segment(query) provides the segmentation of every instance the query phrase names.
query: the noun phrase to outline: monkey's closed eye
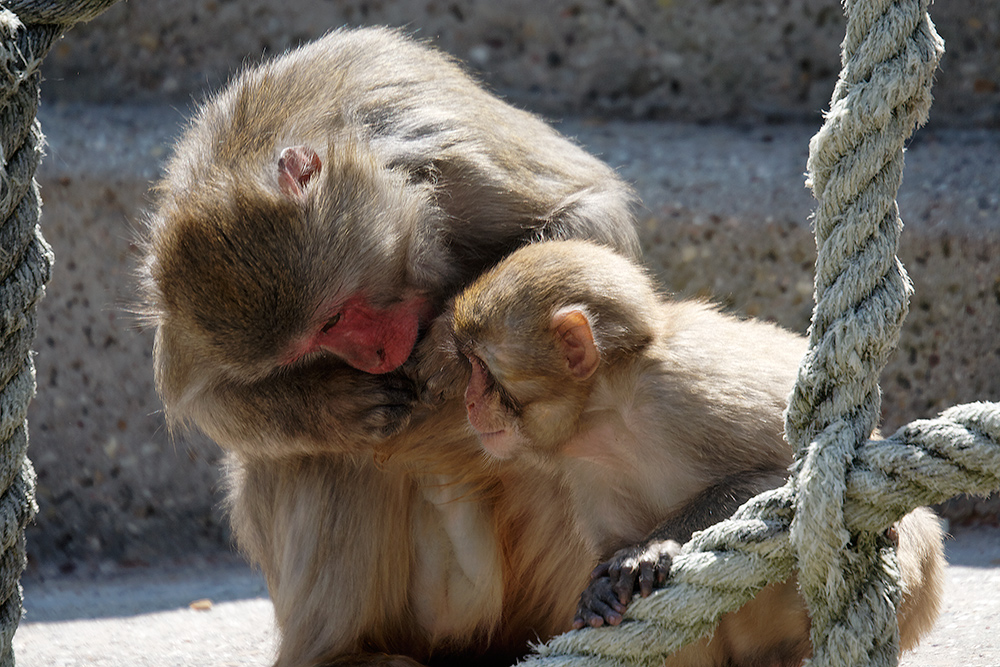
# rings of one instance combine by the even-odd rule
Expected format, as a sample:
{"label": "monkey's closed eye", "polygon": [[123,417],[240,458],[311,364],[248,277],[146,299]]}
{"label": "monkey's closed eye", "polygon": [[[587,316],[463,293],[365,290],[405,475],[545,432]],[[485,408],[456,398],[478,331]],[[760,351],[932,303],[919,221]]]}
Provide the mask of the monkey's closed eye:
{"label": "monkey's closed eye", "polygon": [[341,314],[337,313],[328,320],[322,328],[321,331],[324,334],[329,332],[338,323],[341,318]]}
{"label": "monkey's closed eye", "polygon": [[495,394],[503,406],[514,415],[520,415],[523,409],[519,401],[515,399],[497,379],[487,364],[475,354],[467,354],[466,356],[472,365],[477,365],[482,369],[484,377],[484,392],[490,394]]}

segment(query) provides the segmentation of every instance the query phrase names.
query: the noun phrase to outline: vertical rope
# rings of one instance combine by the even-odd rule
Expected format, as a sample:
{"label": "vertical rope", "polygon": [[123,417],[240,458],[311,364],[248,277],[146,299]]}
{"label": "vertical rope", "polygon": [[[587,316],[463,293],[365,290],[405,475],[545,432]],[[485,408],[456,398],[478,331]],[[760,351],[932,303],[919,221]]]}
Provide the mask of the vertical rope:
{"label": "vertical rope", "polygon": [[41,202],[34,174],[43,154],[44,138],[35,116],[39,105],[40,63],[58,37],[76,21],[92,18],[112,4],[114,0],[33,2],[5,0],[0,5],[0,667],[12,667],[15,663],[11,642],[22,613],[23,595],[19,580],[26,564],[24,528],[38,510],[34,497],[35,473],[27,455],[27,406],[35,390],[35,371],[30,351],[37,327],[36,307],[51,276],[52,252],[39,229]]}
{"label": "vertical rope", "polygon": [[4,667],[15,664],[11,642],[22,612],[22,592],[18,579],[26,564],[24,529],[37,510],[34,497],[35,472],[27,456],[27,405],[35,390],[34,368],[30,353],[37,322],[35,306],[50,276],[52,255],[38,228],[40,201],[33,174],[41,159],[43,138],[34,116],[38,106],[39,60],[33,56],[33,43],[20,21],[9,11],[3,10],[0,15],[3,44],[0,53],[0,97],[3,107],[0,118],[3,122],[0,161],[0,213],[3,223],[0,233],[0,306],[0,334],[2,357],[0,365],[0,490],[0,609],[0,664]]}
{"label": "vertical rope", "polygon": [[898,629],[894,612],[900,596],[894,553],[883,536],[849,532],[844,513],[849,468],[880,418],[881,397],[877,379],[897,343],[912,287],[896,253],[902,227],[895,200],[902,177],[904,143],[918,124],[925,122],[931,102],[930,87],[944,46],[927,15],[928,0],[850,0],[845,4],[847,31],[842,47],[842,69],[823,128],[811,141],[808,166],[811,187],[818,202],[815,224],[818,254],[815,283],[815,306],[810,333],[810,348],[802,364],[786,417],[786,435],[799,453],[794,469],[795,513],[789,535],[798,563],[800,588],[811,610],[814,665],[896,665],[898,652]]}

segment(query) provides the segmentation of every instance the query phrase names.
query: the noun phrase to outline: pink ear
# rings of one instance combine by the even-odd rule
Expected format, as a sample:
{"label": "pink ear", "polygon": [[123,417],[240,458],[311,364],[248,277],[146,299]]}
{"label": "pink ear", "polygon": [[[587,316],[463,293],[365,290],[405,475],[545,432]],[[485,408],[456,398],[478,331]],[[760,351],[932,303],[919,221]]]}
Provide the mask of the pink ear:
{"label": "pink ear", "polygon": [[584,380],[590,377],[598,367],[600,360],[600,356],[595,343],[589,321],[585,313],[578,309],[571,307],[557,311],[551,321],[550,328],[556,335],[565,356],[569,370],[574,377],[580,380]]}
{"label": "pink ear", "polygon": [[284,195],[294,198],[301,198],[304,194],[306,186],[314,174],[318,173],[322,166],[321,160],[315,151],[306,146],[286,147],[281,153],[278,163],[279,177],[279,188]]}

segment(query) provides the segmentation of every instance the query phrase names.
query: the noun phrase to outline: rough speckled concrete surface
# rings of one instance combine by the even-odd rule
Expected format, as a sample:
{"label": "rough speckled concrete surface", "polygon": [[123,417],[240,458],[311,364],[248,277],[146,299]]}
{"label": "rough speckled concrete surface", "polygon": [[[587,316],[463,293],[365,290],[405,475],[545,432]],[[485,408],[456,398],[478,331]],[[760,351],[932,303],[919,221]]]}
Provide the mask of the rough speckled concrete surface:
{"label": "rough speckled concrete surface", "polygon": [[[77,27],[47,60],[48,89],[58,95],[93,101],[185,100],[222,81],[235,69],[263,52],[277,53],[339,26],[386,24],[405,27],[469,63],[490,84],[518,102],[561,115],[567,112],[678,120],[726,119],[739,122],[811,118],[827,104],[839,69],[839,46],[845,31],[840,0],[561,0],[557,2],[474,0],[339,0],[335,2],[252,0],[147,0],[121,3],[90,24]],[[992,0],[935,3],[931,15],[949,47],[936,83],[935,122],[1000,126],[1000,4]]]}
{"label": "rough speckled concrete surface", "polygon": [[[150,362],[151,336],[128,311],[132,297],[133,231],[140,222],[148,184],[156,175],[168,142],[183,121],[182,113],[167,107],[49,106],[40,116],[50,140],[49,154],[40,173],[45,205],[43,225],[58,257],[48,295],[42,304],[37,359],[39,390],[30,412],[31,454],[38,471],[39,518],[29,532],[32,567],[48,571],[108,561],[138,564],[227,548],[228,530],[220,508],[219,448],[199,437],[168,437],[152,385]],[[741,313],[772,319],[794,330],[805,330],[810,314],[814,246],[808,221],[813,199],[802,184],[808,139],[816,128],[802,125],[741,128],[681,124],[567,121],[561,127],[615,166],[637,187],[646,204],[639,225],[647,259],[665,287],[680,294],[708,296]],[[978,130],[924,131],[910,149],[899,206],[906,224],[900,252],[917,290],[900,345],[883,378],[886,429],[890,431],[911,419],[930,416],[955,403],[981,399],[1000,400],[1000,200],[1000,133]],[[989,506],[971,504],[962,512],[991,515]]]}
{"label": "rough speckled concrete surface", "polygon": [[198,437],[171,439],[166,433],[151,375],[152,332],[140,331],[133,310],[134,235],[146,202],[146,192],[180,116],[169,108],[130,110],[97,109],[42,117],[49,135],[48,156],[39,175],[44,197],[43,226],[57,257],[51,284],[41,309],[36,361],[38,393],[30,409],[30,454],[38,474],[37,494],[40,510],[30,534],[32,564],[45,563],[72,569],[74,562],[108,560],[140,563],[226,545],[228,537],[217,507],[221,497],[217,490],[218,447]]}

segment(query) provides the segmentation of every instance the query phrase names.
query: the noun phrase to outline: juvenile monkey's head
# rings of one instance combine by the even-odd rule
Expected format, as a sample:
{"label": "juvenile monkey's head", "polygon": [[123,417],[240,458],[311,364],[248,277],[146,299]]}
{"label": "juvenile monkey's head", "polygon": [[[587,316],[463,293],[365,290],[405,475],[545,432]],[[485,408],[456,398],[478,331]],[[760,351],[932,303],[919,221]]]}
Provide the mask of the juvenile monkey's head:
{"label": "juvenile monkey's head", "polygon": [[454,335],[459,350],[471,361],[472,373],[466,394],[466,405],[470,423],[479,434],[484,448],[499,459],[521,455],[550,456],[574,433],[596,378],[645,348],[652,341],[657,298],[650,281],[641,268],[608,248],[584,241],[551,241],[522,247],[476,281],[456,298],[454,308]]}

